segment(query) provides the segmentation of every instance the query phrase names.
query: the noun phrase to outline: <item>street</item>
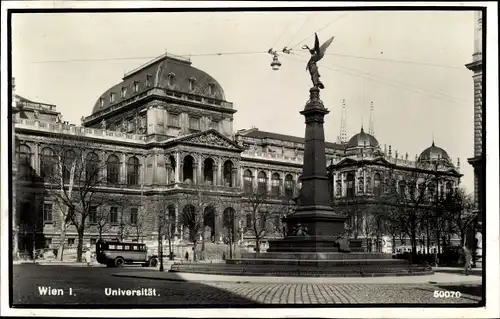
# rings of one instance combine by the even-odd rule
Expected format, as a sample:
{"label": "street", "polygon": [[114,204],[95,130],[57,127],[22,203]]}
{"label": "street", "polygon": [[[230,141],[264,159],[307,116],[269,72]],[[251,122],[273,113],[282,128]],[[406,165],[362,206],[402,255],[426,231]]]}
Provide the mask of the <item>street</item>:
{"label": "street", "polygon": [[[300,304],[413,303],[417,304],[430,303],[434,304],[451,303],[474,304],[480,301],[481,285],[441,286],[430,284],[277,284],[222,282],[179,282],[149,279],[115,277],[111,274],[140,271],[151,272],[151,269],[138,267],[109,268],[103,267],[77,267],[69,265],[43,265],[23,264],[13,266],[13,305],[23,306],[34,305],[87,305],[92,306],[129,305],[194,306],[198,305],[229,306],[267,304]],[[454,293],[434,297],[434,291],[460,291],[459,297]]]}

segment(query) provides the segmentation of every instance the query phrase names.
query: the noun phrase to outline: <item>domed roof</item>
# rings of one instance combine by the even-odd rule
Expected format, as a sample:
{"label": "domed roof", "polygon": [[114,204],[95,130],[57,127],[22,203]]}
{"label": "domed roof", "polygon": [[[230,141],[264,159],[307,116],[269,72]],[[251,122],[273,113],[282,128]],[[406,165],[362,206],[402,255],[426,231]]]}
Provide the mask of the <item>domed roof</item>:
{"label": "domed roof", "polygon": [[424,150],[420,155],[418,159],[419,162],[427,162],[439,160],[444,160],[449,161],[451,160],[449,156],[445,150],[439,147],[435,146],[434,140],[431,146]]}
{"label": "domed roof", "polygon": [[154,87],[166,88],[175,91],[197,95],[217,100],[225,101],[225,94],[220,84],[211,76],[205,72],[191,66],[191,62],[184,58],[165,54],[125,74],[123,81],[115,85],[103,93],[97,100],[93,108],[93,113],[106,109],[112,105],[140,94]]}
{"label": "domed roof", "polygon": [[360,133],[355,134],[348,142],[346,148],[361,147],[378,147],[379,145],[377,139],[373,136],[367,133],[365,133],[363,127],[361,127],[361,129]]}

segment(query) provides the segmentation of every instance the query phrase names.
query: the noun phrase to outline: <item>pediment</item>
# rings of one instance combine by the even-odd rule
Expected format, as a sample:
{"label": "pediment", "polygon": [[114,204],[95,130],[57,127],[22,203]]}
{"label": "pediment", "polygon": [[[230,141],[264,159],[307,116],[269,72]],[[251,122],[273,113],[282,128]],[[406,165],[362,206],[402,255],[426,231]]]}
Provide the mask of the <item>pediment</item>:
{"label": "pediment", "polygon": [[336,165],[337,166],[348,165],[353,164],[358,162],[354,159],[350,158],[344,158],[340,160]]}
{"label": "pediment", "polygon": [[201,146],[222,148],[225,149],[237,151],[244,151],[238,144],[226,137],[221,134],[214,129],[202,132],[184,137],[177,141],[187,144],[199,145]]}
{"label": "pediment", "polygon": [[379,157],[375,158],[372,162],[372,163],[377,164],[389,164],[389,163],[385,158],[381,157]]}

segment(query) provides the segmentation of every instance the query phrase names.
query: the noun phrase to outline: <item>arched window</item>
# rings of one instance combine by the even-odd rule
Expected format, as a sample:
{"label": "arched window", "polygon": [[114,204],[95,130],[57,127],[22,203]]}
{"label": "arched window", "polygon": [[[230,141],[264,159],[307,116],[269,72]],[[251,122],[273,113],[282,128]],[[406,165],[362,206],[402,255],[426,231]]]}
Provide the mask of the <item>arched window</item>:
{"label": "arched window", "polygon": [[139,181],[139,165],[140,167],[139,161],[136,157],[132,157],[128,159],[127,164],[127,184],[130,185],[138,185]]}
{"label": "arched window", "polygon": [[86,159],[86,181],[92,183],[97,183],[99,179],[99,160],[98,155],[92,152],[87,154]]}
{"label": "arched window", "polygon": [[347,197],[351,198],[355,196],[354,174],[350,173],[348,173],[346,178],[347,190]]}
{"label": "arched window", "polygon": [[265,194],[267,191],[267,176],[265,172],[261,171],[258,175],[258,193],[261,194]]}
{"label": "arched window", "polygon": [[49,178],[54,175],[56,167],[56,161],[55,157],[54,152],[51,148],[47,147],[46,147],[42,149],[40,156],[40,174],[42,178]]}
{"label": "arched window", "polygon": [[294,184],[293,177],[291,174],[287,174],[285,177],[285,182],[284,186],[285,190],[285,195],[290,198],[292,198],[294,194]]}
{"label": "arched window", "polygon": [[373,192],[375,197],[379,197],[381,194],[381,177],[380,173],[375,173],[374,178],[374,187]]}
{"label": "arched window", "polygon": [[195,163],[194,158],[190,155],[186,155],[183,160],[183,166],[182,175],[183,173],[182,182],[185,183],[193,183],[194,175],[194,167]]}
{"label": "arched window", "polygon": [[274,196],[278,196],[280,195],[280,191],[281,181],[280,177],[278,173],[274,173],[273,175],[272,173],[271,184],[271,194]]}
{"label": "arched window", "polygon": [[244,192],[247,194],[251,194],[253,191],[253,176],[251,171],[247,169],[247,170],[244,171],[244,178],[243,176],[244,182]]}
{"label": "arched window", "polygon": [[75,152],[71,150],[67,150],[64,154],[63,163],[63,179],[64,183],[69,183],[71,176],[72,172],[74,172],[74,168],[73,167],[77,164],[75,163],[76,157]]}
{"label": "arched window", "polygon": [[25,145],[19,145],[17,148],[17,153],[18,169],[19,179],[22,180],[29,180],[31,177],[32,168],[31,167],[31,150],[29,146]]}
{"label": "arched window", "polygon": [[233,168],[233,163],[230,161],[228,160],[224,163],[223,168],[223,172],[224,186],[233,187],[234,187],[233,182],[233,173],[234,175]]}
{"label": "arched window", "polygon": [[110,184],[118,184],[119,182],[119,175],[120,163],[119,158],[115,155],[110,155],[107,160],[107,182]]}

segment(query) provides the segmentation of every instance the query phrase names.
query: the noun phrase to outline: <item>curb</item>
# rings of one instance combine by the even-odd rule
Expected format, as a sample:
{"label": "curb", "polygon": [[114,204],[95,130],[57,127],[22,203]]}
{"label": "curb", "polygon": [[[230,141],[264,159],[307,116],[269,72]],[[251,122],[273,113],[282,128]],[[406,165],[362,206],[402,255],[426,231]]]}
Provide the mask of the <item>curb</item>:
{"label": "curb", "polygon": [[[209,282],[230,283],[245,283],[268,284],[276,284],[281,283],[278,281],[274,282],[256,281],[254,282],[250,281],[246,278],[239,280],[226,280],[229,278],[216,278],[204,280],[202,279],[176,278],[169,277],[147,276],[137,274],[117,273],[112,274],[113,277],[124,277],[151,280],[159,280],[175,282],[184,282],[205,283]],[[481,285],[483,281],[479,280],[465,281],[431,281],[431,280],[423,282],[408,283],[402,282],[399,284],[417,285],[422,284],[445,285]],[[383,283],[363,282],[362,278],[370,278],[368,277],[355,277],[362,279],[358,281],[348,282],[325,282],[324,284],[363,284],[392,285],[396,283]],[[322,284],[321,282],[310,281],[309,284]],[[300,282],[300,284],[304,284],[307,282]],[[332,279],[336,277],[328,277]],[[338,277],[342,279],[346,277]],[[279,277],[284,278],[288,277]]]}

